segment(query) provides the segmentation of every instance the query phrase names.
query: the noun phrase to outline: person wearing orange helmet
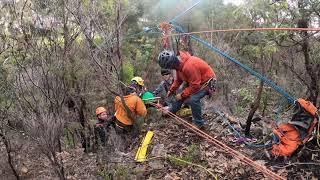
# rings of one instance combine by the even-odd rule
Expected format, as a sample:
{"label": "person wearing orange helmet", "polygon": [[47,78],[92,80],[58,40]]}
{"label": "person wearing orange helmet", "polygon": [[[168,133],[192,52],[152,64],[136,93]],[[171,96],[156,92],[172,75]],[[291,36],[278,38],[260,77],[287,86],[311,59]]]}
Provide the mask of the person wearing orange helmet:
{"label": "person wearing orange helmet", "polygon": [[98,107],[96,110],[96,113],[98,120],[103,121],[107,120],[109,116],[108,117],[108,113],[106,109],[107,108],[102,107]]}
{"label": "person wearing orange helmet", "polygon": [[97,144],[100,139],[100,141],[103,147],[104,145],[105,147],[107,140],[106,127],[109,126],[112,118],[109,114],[106,108],[104,107],[99,107],[95,109],[97,110],[96,111],[97,121],[98,121],[95,125],[94,131],[95,131],[96,142]]}

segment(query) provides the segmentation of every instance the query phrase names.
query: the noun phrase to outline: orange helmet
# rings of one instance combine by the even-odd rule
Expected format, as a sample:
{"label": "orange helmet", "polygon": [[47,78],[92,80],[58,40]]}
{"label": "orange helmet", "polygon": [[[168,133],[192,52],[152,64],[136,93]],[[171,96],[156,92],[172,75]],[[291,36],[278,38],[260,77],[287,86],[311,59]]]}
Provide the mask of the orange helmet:
{"label": "orange helmet", "polygon": [[108,112],[107,111],[104,107],[98,107],[96,110],[96,115],[98,115],[104,112]]}

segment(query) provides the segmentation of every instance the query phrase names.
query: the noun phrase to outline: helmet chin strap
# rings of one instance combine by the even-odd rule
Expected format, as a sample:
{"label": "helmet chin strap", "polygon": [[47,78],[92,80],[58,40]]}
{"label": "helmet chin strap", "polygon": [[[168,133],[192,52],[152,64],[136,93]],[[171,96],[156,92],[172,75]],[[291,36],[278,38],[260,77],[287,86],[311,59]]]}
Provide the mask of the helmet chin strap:
{"label": "helmet chin strap", "polygon": [[181,65],[182,61],[180,56],[176,56],[179,61],[179,62],[174,69],[178,70],[181,69]]}

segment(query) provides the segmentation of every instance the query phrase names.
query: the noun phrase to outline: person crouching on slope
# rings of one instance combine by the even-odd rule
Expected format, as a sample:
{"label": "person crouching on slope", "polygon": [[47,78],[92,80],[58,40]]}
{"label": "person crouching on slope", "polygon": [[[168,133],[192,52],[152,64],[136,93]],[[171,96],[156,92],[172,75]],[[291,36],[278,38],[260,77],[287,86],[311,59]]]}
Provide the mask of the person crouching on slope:
{"label": "person crouching on slope", "polygon": [[170,106],[172,102],[174,99],[174,97],[165,97],[170,88],[174,81],[174,78],[172,73],[171,70],[167,69],[161,69],[162,82],[161,80],[161,82],[153,92],[153,93],[155,96],[159,96],[164,97],[164,101],[163,106]]}
{"label": "person crouching on slope", "polygon": [[114,121],[115,125],[115,129],[117,133],[118,134],[123,137],[123,138],[127,143],[124,144],[129,145],[128,140],[131,138],[127,136],[132,133],[134,124],[138,122],[137,121],[138,116],[145,117],[147,113],[146,107],[141,98],[136,94],[140,93],[138,92],[138,88],[136,84],[132,84],[131,86],[125,87],[122,89],[124,96],[116,96],[114,101],[115,111]]}
{"label": "person crouching on slope", "polygon": [[158,62],[161,68],[170,69],[175,69],[177,73],[177,76],[175,80],[167,94],[169,96],[176,91],[183,82],[184,81],[188,83],[188,87],[184,89],[182,93],[177,94],[175,100],[172,104],[172,106],[169,111],[176,113],[181,107],[185,99],[190,98],[189,101],[192,110],[193,122],[198,128],[202,128],[204,124],[204,121],[202,117],[201,103],[200,100],[207,95],[209,95],[215,90],[216,78],[215,72],[213,70],[205,61],[200,58],[191,55],[187,52],[183,51],[179,51],[179,56],[175,55],[173,51],[164,50],[159,54],[158,58]]}
{"label": "person crouching on slope", "polygon": [[107,128],[109,126],[111,122],[112,116],[110,116],[106,108],[102,107],[98,107],[97,109],[96,107],[96,111],[97,121],[99,121],[95,124],[94,131],[96,140],[96,144],[98,144],[100,141],[102,146],[106,146],[107,138],[108,138],[106,130],[106,126]]}
{"label": "person crouching on slope", "polygon": [[138,76],[136,76],[132,78],[131,81],[131,85],[133,85],[134,86],[136,90],[136,94],[140,97],[141,97],[143,93],[147,90],[144,84],[144,80],[140,77]]}

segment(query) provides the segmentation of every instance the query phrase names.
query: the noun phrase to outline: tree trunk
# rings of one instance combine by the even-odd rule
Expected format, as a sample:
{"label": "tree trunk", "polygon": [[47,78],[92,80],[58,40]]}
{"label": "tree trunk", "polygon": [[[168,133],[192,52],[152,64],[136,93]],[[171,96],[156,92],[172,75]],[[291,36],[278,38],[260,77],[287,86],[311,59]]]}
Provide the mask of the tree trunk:
{"label": "tree trunk", "polygon": [[248,136],[250,135],[250,131],[251,123],[253,117],[256,111],[259,107],[261,98],[262,97],[263,87],[264,84],[263,81],[260,81],[260,84],[258,89],[257,96],[254,102],[251,106],[251,109],[247,118],[246,124],[245,135]]}
{"label": "tree trunk", "polygon": [[65,177],[64,168],[62,163],[62,159],[60,162],[58,159],[55,151],[54,150],[50,152],[51,153],[47,155],[50,160],[50,161],[53,166],[55,171],[58,175],[60,180],[64,180],[66,179]]}
{"label": "tree trunk", "polygon": [[234,106],[232,104],[234,103],[230,102],[229,93],[230,95],[229,84],[227,83],[223,83],[222,88],[223,94],[225,98],[228,108],[232,115],[234,112]]}
{"label": "tree trunk", "polygon": [[[305,68],[308,75],[310,79],[310,90],[308,100],[310,100],[316,107],[317,103],[317,99],[319,94],[319,77],[318,70],[319,72],[317,65],[314,65],[314,64],[310,58],[310,54],[309,53],[310,49],[309,40],[308,38],[309,34],[307,31],[302,31],[301,34],[303,41],[301,45],[304,58],[305,62]],[[301,18],[298,22],[298,27],[301,28],[308,28],[309,26],[309,19],[305,8],[306,4],[303,0],[299,0],[298,5],[301,17]]]}
{"label": "tree trunk", "polygon": [[[310,78],[310,90],[308,100],[309,100],[315,105],[317,105],[317,100],[319,93],[319,88],[318,83],[319,79],[317,76],[316,70],[313,66],[313,64],[314,63],[310,62],[309,48],[309,43],[307,38],[305,38],[304,41],[301,46],[302,46],[302,49],[305,61],[305,68],[307,73]],[[304,37],[308,36],[308,32],[304,32]]]}
{"label": "tree trunk", "polygon": [[[64,161],[60,160],[60,167],[59,168],[60,172],[60,176],[59,174],[61,180],[61,178],[64,179],[65,179],[65,172],[63,162]],[[61,154],[62,150],[62,145],[60,139],[58,139],[58,150]]]}
{"label": "tree trunk", "polygon": [[8,158],[8,162],[10,167],[13,172],[13,173],[17,180],[21,179],[20,178],[15,168],[14,168],[12,155],[11,152],[12,152],[11,149],[10,144],[8,140],[4,134],[0,133],[0,136],[3,141],[4,144],[6,149]]}
{"label": "tree trunk", "polygon": [[[193,52],[191,40],[190,36],[187,36],[188,47],[188,51],[192,56],[193,54]],[[188,32],[192,31],[191,30],[191,24],[188,24]]]}
{"label": "tree trunk", "polygon": [[267,92],[266,96],[263,98],[263,106],[262,113],[262,117],[265,117],[266,112],[268,104],[268,101],[270,96],[270,92]]}
{"label": "tree trunk", "polygon": [[79,121],[81,125],[82,129],[83,128],[80,132],[80,134],[82,147],[82,149],[83,147],[85,152],[89,152],[90,143],[89,145],[87,138],[87,137],[85,133],[86,125],[85,112],[84,114],[85,110],[86,104],[85,98],[84,100],[81,96],[80,100],[79,105],[77,108],[78,115]]}
{"label": "tree trunk", "polygon": [[118,0],[116,11],[117,16],[115,26],[116,24],[116,37],[117,47],[116,52],[118,60],[120,63],[120,81],[124,81],[124,76],[123,65],[123,61],[121,57],[120,46],[120,35],[121,31],[120,26],[120,16],[121,4],[120,0]]}

